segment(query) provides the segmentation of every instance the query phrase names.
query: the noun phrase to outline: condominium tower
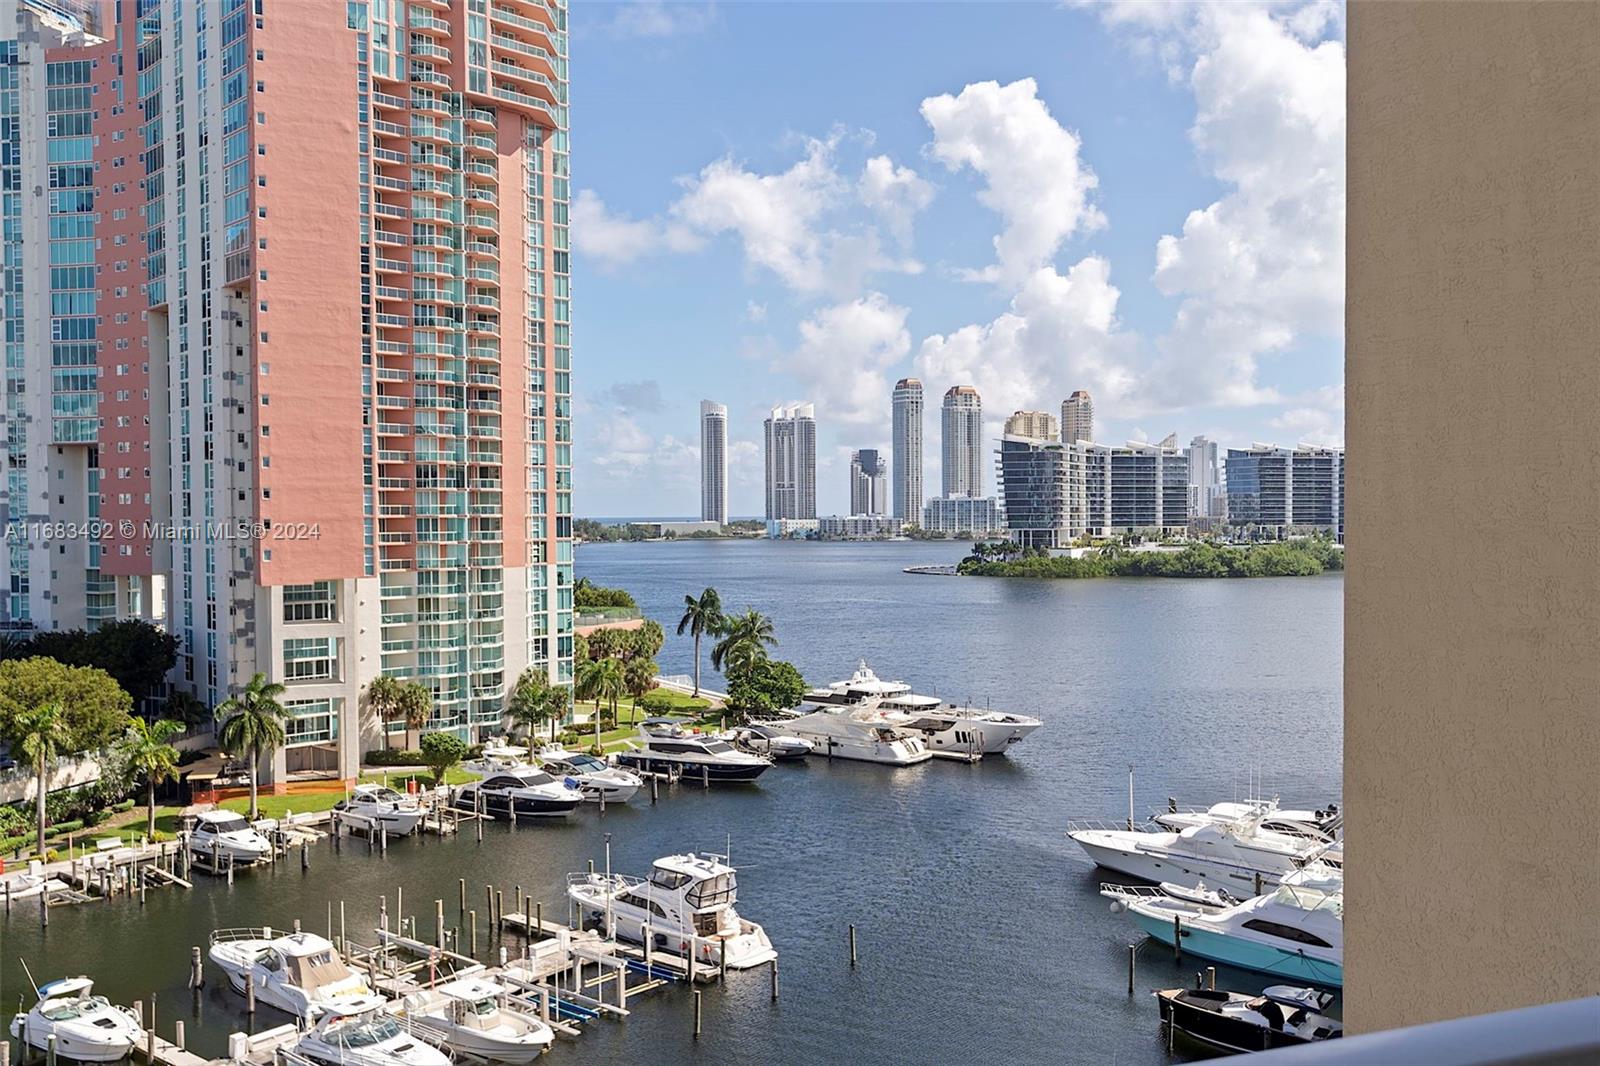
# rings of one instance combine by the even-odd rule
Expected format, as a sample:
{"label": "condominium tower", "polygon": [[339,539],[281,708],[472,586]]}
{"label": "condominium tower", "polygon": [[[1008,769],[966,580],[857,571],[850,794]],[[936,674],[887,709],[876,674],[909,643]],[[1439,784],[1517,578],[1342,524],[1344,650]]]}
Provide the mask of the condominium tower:
{"label": "condominium tower", "polygon": [[259,673],[286,685],[287,744],[271,758],[271,780],[301,772],[354,778],[363,749],[382,745],[382,727],[361,711],[365,685],[379,674],[420,680],[433,691],[431,728],[470,737],[502,727],[507,689],[526,668],[564,684],[571,679],[570,332],[565,5],[556,0],[272,4],[175,0],[58,3],[0,0],[0,39],[17,92],[0,93],[22,156],[13,188],[51,188],[49,197],[6,197],[7,298],[32,308],[8,334],[8,520],[73,507],[101,523],[79,571],[13,558],[9,621],[47,628],[126,616],[159,616],[181,642],[175,682],[214,706]]}
{"label": "condominium tower", "polygon": [[1189,486],[1189,512],[1191,517],[1223,517],[1226,509],[1226,498],[1222,486],[1218,445],[1204,436],[1195,436],[1187,449]]}
{"label": "condominium tower", "polygon": [[816,427],[813,404],[802,403],[783,407],[775,407],[764,422],[766,513],[767,520],[816,518]]}
{"label": "condominium tower", "polygon": [[727,467],[727,409],[724,405],[707,400],[700,403],[701,473],[701,520],[726,524],[728,520]]}
{"label": "condominium tower", "polygon": [[919,379],[906,378],[897,381],[892,394],[892,472],[893,516],[909,523],[917,521],[921,513],[924,496],[923,471],[923,386]]}
{"label": "condominium tower", "polygon": [[951,387],[945,394],[941,413],[942,435],[942,495],[946,497],[957,496],[981,496],[983,483],[982,412],[981,399],[976,389],[969,385]]}
{"label": "condominium tower", "polygon": [[1058,433],[1056,417],[1048,412],[1018,410],[1009,416],[1004,425],[1003,435],[1023,437],[1041,440],[1056,440]]}
{"label": "condominium tower", "polygon": [[1077,389],[1067,400],[1063,401],[1061,409],[1061,441],[1070,444],[1079,441],[1094,441],[1094,419],[1092,399],[1087,391]]}
{"label": "condominium tower", "polygon": [[1143,530],[1174,532],[1185,530],[1188,518],[1188,462],[1186,453],[1167,443],[1130,442],[1120,447],[1080,441],[1072,444],[1008,435],[1001,439],[997,462],[1005,521],[1011,537],[1028,546],[1063,547],[1084,534],[1098,536]]}
{"label": "condominium tower", "polygon": [[1227,511],[1230,523],[1281,528],[1292,526],[1314,527],[1342,537],[1344,528],[1345,459],[1343,449],[1303,445],[1290,449],[1259,443],[1245,449],[1229,449],[1226,457]]}
{"label": "condominium tower", "polygon": [[877,449],[862,449],[852,452],[850,464],[850,515],[881,516],[886,515],[887,503],[887,473],[886,464]]}

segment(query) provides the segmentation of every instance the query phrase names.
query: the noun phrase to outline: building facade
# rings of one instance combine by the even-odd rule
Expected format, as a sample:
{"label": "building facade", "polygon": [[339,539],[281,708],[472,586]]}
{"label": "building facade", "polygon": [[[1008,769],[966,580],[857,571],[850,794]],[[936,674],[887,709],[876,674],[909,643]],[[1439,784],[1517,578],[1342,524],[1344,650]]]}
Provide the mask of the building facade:
{"label": "building facade", "polygon": [[825,516],[817,520],[816,527],[817,536],[822,539],[847,540],[876,539],[895,536],[900,532],[901,524],[898,519],[882,514],[855,514],[847,516]]}
{"label": "building facade", "polygon": [[1174,533],[1186,530],[1188,522],[1189,477],[1187,453],[1166,442],[1154,445],[1142,442],[1129,442],[1120,447],[1080,442],[1070,447],[1083,466],[1085,533],[1100,536],[1141,531]]}
{"label": "building facade", "polygon": [[975,388],[963,385],[950,388],[944,396],[941,414],[942,444],[942,496],[981,496],[983,486],[983,435],[981,398]]}
{"label": "building facade", "polygon": [[[529,667],[562,684],[571,680],[570,330],[565,6],[557,2],[252,5],[242,1],[129,0],[76,7],[99,15],[98,43],[58,37],[18,93],[22,108],[62,108],[89,87],[94,107],[65,111],[47,127],[82,141],[49,152],[78,169],[48,176],[65,194],[48,198],[52,212],[99,215],[92,241],[81,222],[50,223],[82,244],[59,253],[94,272],[94,292],[55,301],[58,307],[93,310],[108,332],[55,324],[17,337],[31,404],[50,394],[61,448],[28,465],[28,478],[82,487],[77,501],[102,534],[84,547],[87,581],[27,581],[34,602],[42,583],[53,609],[31,624],[159,614],[181,643],[175,682],[215,706],[260,672],[287,685],[288,741],[267,770],[276,783],[295,773],[355,777],[362,750],[383,744],[382,727],[362,711],[365,684],[383,674],[423,681],[435,697],[429,728],[470,737],[502,728],[508,686]],[[3,31],[24,38],[39,24],[27,0],[5,0]],[[89,275],[25,273],[89,290]],[[30,252],[7,228],[7,263]],[[85,346],[69,351],[43,343],[52,334]]]}
{"label": "building facade", "polygon": [[1003,435],[1022,437],[1041,440],[1055,440],[1058,436],[1058,424],[1055,416],[1047,412],[1019,411],[1013,413],[1004,424]]}
{"label": "building facade", "polygon": [[997,471],[1007,535],[1026,547],[1063,548],[1085,531],[1085,496],[1084,463],[1081,450],[1057,441],[1043,441],[1026,437],[1003,436],[998,444]]}
{"label": "building facade", "polygon": [[1344,453],[1342,449],[1301,445],[1292,449],[1256,443],[1245,449],[1228,449],[1226,461],[1228,521],[1234,525],[1254,525],[1280,529],[1293,526],[1317,528],[1342,538],[1344,530]]}
{"label": "building facade", "polygon": [[851,453],[850,468],[850,515],[881,516],[886,515],[888,510],[887,487],[888,481],[887,464],[876,449],[860,449]]}
{"label": "building facade", "polygon": [[813,405],[808,402],[784,407],[774,407],[764,423],[765,453],[766,517],[769,521],[783,519],[816,519],[816,425]]}
{"label": "building facade", "polygon": [[705,399],[700,405],[701,470],[701,521],[725,524],[728,520],[727,453],[727,407]]}
{"label": "building facade", "polygon": [[1202,435],[1193,438],[1187,450],[1189,482],[1189,514],[1191,518],[1223,518],[1226,511],[1226,495],[1223,488],[1218,444]]}
{"label": "building facade", "polygon": [[1061,411],[1061,441],[1070,444],[1080,441],[1091,441],[1095,440],[1093,403],[1090,394],[1083,390],[1076,390],[1067,400],[1063,401]]}
{"label": "building facade", "polygon": [[923,460],[924,412],[922,383],[916,378],[905,378],[896,382],[892,395],[892,433],[891,437],[893,516],[905,522],[915,521],[921,512],[924,497]]}
{"label": "building facade", "polygon": [[923,509],[922,527],[932,532],[981,535],[998,532],[1006,528],[997,497],[936,497],[928,500]]}

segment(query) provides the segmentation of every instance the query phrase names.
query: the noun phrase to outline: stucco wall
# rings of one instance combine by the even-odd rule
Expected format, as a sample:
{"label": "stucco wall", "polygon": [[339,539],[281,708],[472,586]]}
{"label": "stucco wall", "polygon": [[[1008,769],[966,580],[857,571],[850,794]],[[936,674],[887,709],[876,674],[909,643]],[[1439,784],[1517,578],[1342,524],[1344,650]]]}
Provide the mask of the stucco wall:
{"label": "stucco wall", "polygon": [[1348,571],[1346,581],[1347,1021],[1362,1031],[1595,994],[1600,986],[1600,4],[1364,3],[1349,9],[1348,273],[1347,310]]}

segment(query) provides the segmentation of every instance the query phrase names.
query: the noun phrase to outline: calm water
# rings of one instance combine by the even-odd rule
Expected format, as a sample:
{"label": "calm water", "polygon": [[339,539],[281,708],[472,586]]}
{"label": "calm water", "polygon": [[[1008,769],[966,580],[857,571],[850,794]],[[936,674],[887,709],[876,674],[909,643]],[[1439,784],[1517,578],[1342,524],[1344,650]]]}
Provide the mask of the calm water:
{"label": "calm water", "polygon": [[[328,900],[345,899],[351,936],[376,923],[378,897],[404,885],[404,911],[431,932],[432,900],[443,897],[452,922],[459,876],[469,881],[469,906],[483,907],[483,884],[535,891],[553,913],[564,912],[564,875],[602,854],[604,832],[612,833],[614,868],[640,874],[661,853],[732,846],[741,881],[741,911],[764,924],[781,952],[782,1002],[771,1005],[764,970],[705,990],[705,1035],[692,1040],[690,997],[682,989],[638,998],[632,1017],[560,1044],[547,1062],[847,1063],[853,1066],[976,1058],[1022,1063],[1167,1063],[1148,989],[1193,981],[1194,959],[1181,971],[1154,945],[1141,948],[1137,997],[1126,996],[1126,948],[1137,936],[1095,893],[1100,878],[1062,832],[1069,816],[1126,816],[1127,764],[1135,763],[1139,813],[1173,796],[1188,804],[1233,797],[1254,770],[1289,803],[1319,805],[1340,794],[1342,578],[1199,581],[1034,582],[902,575],[901,566],[959,558],[958,544],[679,543],[583,546],[577,571],[601,584],[626,586],[670,632],[660,663],[667,673],[691,672],[690,640],[671,636],[685,593],[716,585],[728,610],[755,607],[776,619],[780,648],[814,684],[846,677],[859,657],[924,691],[1037,714],[1047,725],[1007,757],[972,766],[940,761],[905,769],[817,761],[772,769],[755,789],[665,792],[659,805],[583,812],[566,825],[489,829],[485,842],[401,842],[380,859],[359,846],[315,848],[308,876],[296,864],[186,891],[152,891],[145,909],[125,901],[56,910],[46,934],[30,910],[0,921],[0,1003],[10,1009],[23,985],[19,956],[41,973],[92,972],[106,993],[125,1002],[157,992],[163,1035],[186,1016],[193,1049],[220,1055],[228,1031],[243,1027],[241,1005],[213,971],[197,1005],[183,988],[189,948],[216,926],[303,923],[325,932]],[[848,967],[846,922],[859,926],[860,966]],[[1251,975],[1223,971],[1218,981],[1240,989],[1262,987]],[[258,1027],[286,1020],[264,1007]]]}

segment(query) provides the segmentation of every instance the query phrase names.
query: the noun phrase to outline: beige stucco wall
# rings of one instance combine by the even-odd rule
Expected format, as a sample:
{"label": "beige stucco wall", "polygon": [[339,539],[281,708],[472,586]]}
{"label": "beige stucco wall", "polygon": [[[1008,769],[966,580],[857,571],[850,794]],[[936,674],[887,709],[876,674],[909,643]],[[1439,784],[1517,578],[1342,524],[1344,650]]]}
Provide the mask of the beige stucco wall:
{"label": "beige stucco wall", "polygon": [[1362,1031],[1600,993],[1600,4],[1359,2],[1349,9],[1347,410],[1349,462],[1346,630],[1347,1020]]}

